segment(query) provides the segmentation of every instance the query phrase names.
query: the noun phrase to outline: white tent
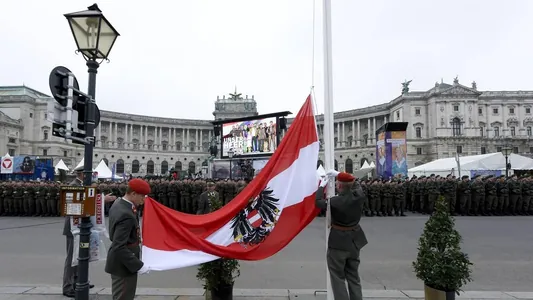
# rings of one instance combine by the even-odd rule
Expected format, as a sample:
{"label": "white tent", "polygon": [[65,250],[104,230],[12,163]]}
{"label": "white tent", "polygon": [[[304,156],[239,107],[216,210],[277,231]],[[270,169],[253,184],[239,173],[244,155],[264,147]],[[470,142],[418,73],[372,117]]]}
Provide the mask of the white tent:
{"label": "white tent", "polygon": [[375,163],[372,161],[370,164],[371,169],[372,168],[375,168]]}
{"label": "white tent", "polygon": [[54,167],[56,171],[59,170],[63,170],[68,171],[69,169],[66,165],[62,159],[56,164],[56,166]]}
{"label": "white tent", "polygon": [[82,159],[77,165],[74,169],[76,169],[80,167],[84,166],[84,158],[82,158]]}
{"label": "white tent", "polygon": [[112,177],[112,171],[109,169],[104,160],[101,160],[97,167],[93,171],[98,173],[98,178],[101,179],[111,179]]}
{"label": "white tent", "polygon": [[363,164],[360,169],[367,169],[372,167],[367,163],[369,162],[365,160]]}
{"label": "white tent", "polygon": [[[471,176],[472,171],[505,171],[505,156],[500,152],[487,154],[470,156],[465,156],[459,157],[460,165],[460,172],[461,176],[467,175]],[[423,175],[428,176],[432,174],[444,176],[453,172],[455,176],[459,176],[458,167],[455,157],[439,159],[410,169],[408,171],[409,178],[414,175],[419,176]],[[519,170],[528,169],[532,169],[533,165],[533,159],[514,154],[510,154],[509,161],[511,164],[511,169]]]}

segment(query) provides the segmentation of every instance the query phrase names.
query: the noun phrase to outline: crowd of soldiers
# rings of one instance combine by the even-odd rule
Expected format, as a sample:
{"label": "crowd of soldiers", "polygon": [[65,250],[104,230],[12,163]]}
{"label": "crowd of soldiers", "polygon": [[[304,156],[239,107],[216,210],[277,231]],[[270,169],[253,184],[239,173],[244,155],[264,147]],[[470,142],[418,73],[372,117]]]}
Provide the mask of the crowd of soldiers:
{"label": "crowd of soldiers", "polygon": [[491,175],[485,176],[476,176],[471,179],[465,175],[459,179],[451,175],[444,177],[432,174],[428,177],[424,176],[418,177],[414,176],[410,179],[372,180],[362,180],[360,183],[367,196],[368,200],[364,207],[366,216],[405,216],[405,211],[427,214],[433,213],[435,203],[438,197],[443,196],[448,203],[449,211],[452,215],[473,216],[533,215],[533,177],[523,176],[519,178],[515,174],[507,179],[503,176],[496,177]]}
{"label": "crowd of soldiers", "polygon": [[[5,181],[0,183],[0,216],[60,216],[60,190],[61,184],[57,182],[43,182]],[[202,179],[166,180],[168,179],[147,179],[151,187],[151,192],[148,196],[154,199],[160,203],[175,210],[191,214],[195,214],[197,209],[197,201],[200,194],[206,190],[207,181]],[[246,185],[246,181],[242,180],[237,181],[233,180],[220,180],[215,182],[216,189],[219,193],[220,200],[225,204],[232,200]],[[110,182],[106,183],[98,183],[97,188],[99,193],[110,194],[119,197],[123,196],[126,192],[127,186],[127,182]],[[107,213],[111,204],[106,202],[105,212]],[[142,207],[140,210],[142,214]]]}
{"label": "crowd of soldiers", "polygon": [[[533,177],[524,176],[520,178],[514,175],[507,179],[503,176],[477,176],[471,179],[464,175],[460,180],[451,175],[444,177],[432,175],[418,177],[414,176],[410,179],[373,180],[369,179],[357,180],[368,198],[364,206],[365,216],[405,216],[406,211],[424,214],[432,214],[437,197],[443,196],[448,203],[451,214],[464,216],[515,215],[533,215]],[[0,182],[0,216],[59,216],[59,192],[61,184],[56,182]],[[178,211],[193,214],[197,211],[197,201],[201,193],[206,190],[207,181],[203,179],[170,180],[161,178],[148,179],[151,189],[149,196],[164,205]],[[215,180],[216,189],[223,204],[228,204],[248,183],[243,180],[226,180]],[[126,193],[127,182],[98,183],[98,192],[121,197]],[[107,203],[105,211],[107,212],[111,204]]]}

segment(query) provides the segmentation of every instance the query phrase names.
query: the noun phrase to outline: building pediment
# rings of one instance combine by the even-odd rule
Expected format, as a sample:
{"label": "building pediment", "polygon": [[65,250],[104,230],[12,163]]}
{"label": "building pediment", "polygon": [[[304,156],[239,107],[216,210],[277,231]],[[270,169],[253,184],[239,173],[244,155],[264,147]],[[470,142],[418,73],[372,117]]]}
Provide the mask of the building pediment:
{"label": "building pediment", "polygon": [[480,92],[462,85],[457,84],[453,86],[446,89],[442,90],[438,93],[438,95],[446,97],[455,98],[463,98],[467,97],[468,98],[477,97],[482,94]]}
{"label": "building pediment", "polygon": [[6,114],[4,112],[0,111],[0,122],[6,123],[14,125],[21,125],[21,120],[17,120],[10,117]]}

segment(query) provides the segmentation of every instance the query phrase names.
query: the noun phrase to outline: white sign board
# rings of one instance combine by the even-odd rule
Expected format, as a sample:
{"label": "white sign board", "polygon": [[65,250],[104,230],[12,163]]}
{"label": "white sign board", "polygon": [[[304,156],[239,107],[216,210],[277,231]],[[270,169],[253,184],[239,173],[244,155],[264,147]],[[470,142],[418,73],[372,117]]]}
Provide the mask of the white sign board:
{"label": "white sign board", "polygon": [[6,156],[2,157],[2,159],[0,165],[0,173],[3,174],[12,174],[13,172],[14,161],[13,157],[12,157],[7,154]]}

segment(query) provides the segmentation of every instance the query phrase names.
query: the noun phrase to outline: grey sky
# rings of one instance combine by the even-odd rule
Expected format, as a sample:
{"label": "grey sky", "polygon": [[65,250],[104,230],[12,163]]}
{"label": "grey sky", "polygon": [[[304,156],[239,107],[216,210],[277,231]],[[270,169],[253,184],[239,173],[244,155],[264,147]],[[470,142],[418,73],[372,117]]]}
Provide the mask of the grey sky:
{"label": "grey sky", "polygon": [[[101,109],[165,117],[211,119],[216,96],[231,93],[235,86],[244,95],[255,95],[260,113],[290,110],[295,114],[310,90],[313,47],[313,0],[237,0],[143,1],[108,0],[97,2],[105,15],[121,34],[110,56],[111,62],[100,66],[97,82],[97,102]],[[428,90],[438,81],[451,82],[458,74],[460,83],[468,86],[475,80],[480,90],[533,90],[531,71],[533,67],[533,2],[525,0],[439,1],[417,0],[388,1],[334,0],[332,4],[333,33],[334,111],[346,110],[387,102],[398,96],[404,79],[412,79],[411,90]],[[83,57],[74,54],[75,44],[63,14],[86,9],[93,1],[52,0],[2,1],[0,24],[0,85],[26,85],[49,94],[48,74],[55,65],[64,65],[75,73],[82,88],[86,91],[87,75]],[[315,37],[315,93],[317,97],[319,113],[323,113],[322,42],[322,0],[314,0],[316,4]]]}

